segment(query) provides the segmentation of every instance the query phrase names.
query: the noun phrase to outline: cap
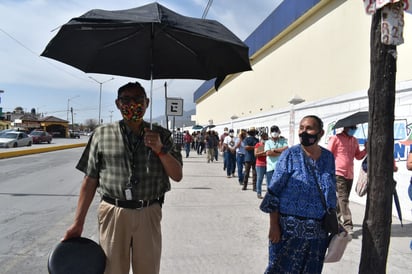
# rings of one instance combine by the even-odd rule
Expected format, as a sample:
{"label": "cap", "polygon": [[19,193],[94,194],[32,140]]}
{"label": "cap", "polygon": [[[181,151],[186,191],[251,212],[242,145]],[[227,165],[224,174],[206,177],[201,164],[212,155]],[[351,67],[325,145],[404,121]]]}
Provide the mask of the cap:
{"label": "cap", "polygon": [[275,125],[274,125],[272,126],[271,126],[270,130],[271,134],[273,132],[278,132],[279,134],[280,130],[279,127]]}

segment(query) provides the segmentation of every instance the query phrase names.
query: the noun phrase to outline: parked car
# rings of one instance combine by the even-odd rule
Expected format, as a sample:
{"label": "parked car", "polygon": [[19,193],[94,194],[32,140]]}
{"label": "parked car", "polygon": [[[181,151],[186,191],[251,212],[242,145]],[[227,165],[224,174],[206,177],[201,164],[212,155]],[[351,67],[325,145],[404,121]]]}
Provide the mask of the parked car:
{"label": "parked car", "polygon": [[52,139],[52,135],[47,132],[43,131],[39,131],[35,130],[37,131],[33,131],[28,135],[31,136],[34,144],[43,143],[41,142],[46,142],[49,144],[51,143]]}
{"label": "parked car", "polygon": [[80,140],[80,135],[79,131],[74,131],[70,130],[69,132],[70,138],[79,138]]}
{"label": "parked car", "polygon": [[0,147],[7,148],[16,147],[27,146],[31,146],[33,142],[32,137],[23,132],[11,131],[7,131],[9,132],[2,133],[0,136]]}

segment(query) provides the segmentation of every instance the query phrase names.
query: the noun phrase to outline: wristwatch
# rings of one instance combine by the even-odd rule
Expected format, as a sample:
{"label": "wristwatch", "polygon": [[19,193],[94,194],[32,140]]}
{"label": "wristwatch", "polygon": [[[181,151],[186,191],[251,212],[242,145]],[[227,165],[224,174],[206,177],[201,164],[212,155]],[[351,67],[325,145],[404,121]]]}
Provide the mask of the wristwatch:
{"label": "wristwatch", "polygon": [[170,151],[170,149],[164,145],[160,148],[162,149],[157,153],[156,153],[158,157],[159,157],[166,154]]}

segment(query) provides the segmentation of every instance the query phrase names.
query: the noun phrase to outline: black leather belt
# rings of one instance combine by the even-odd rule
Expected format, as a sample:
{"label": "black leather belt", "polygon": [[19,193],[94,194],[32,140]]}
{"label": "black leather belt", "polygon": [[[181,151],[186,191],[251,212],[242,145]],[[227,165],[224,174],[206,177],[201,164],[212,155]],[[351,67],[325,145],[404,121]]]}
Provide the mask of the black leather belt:
{"label": "black leather belt", "polygon": [[133,209],[140,209],[151,206],[152,205],[158,202],[161,206],[162,204],[162,198],[155,199],[151,200],[137,200],[139,201],[133,200],[120,200],[109,197],[103,194],[102,199],[103,200],[108,203],[119,207]]}

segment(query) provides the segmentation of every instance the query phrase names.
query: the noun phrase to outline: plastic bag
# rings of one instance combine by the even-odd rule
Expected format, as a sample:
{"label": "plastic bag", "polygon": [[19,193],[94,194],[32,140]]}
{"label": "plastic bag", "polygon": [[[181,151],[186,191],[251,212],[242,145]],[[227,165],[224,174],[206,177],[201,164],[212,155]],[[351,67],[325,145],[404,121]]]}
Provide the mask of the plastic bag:
{"label": "plastic bag", "polygon": [[337,262],[341,259],[348,243],[353,238],[345,231],[341,232],[341,233],[333,235],[332,239],[331,239],[327,250],[327,254],[325,256],[324,263],[328,263]]}
{"label": "plastic bag", "polygon": [[367,192],[367,182],[368,184],[367,177],[367,173],[361,167],[359,174],[357,182],[355,189],[356,193],[361,197],[365,195]]}

